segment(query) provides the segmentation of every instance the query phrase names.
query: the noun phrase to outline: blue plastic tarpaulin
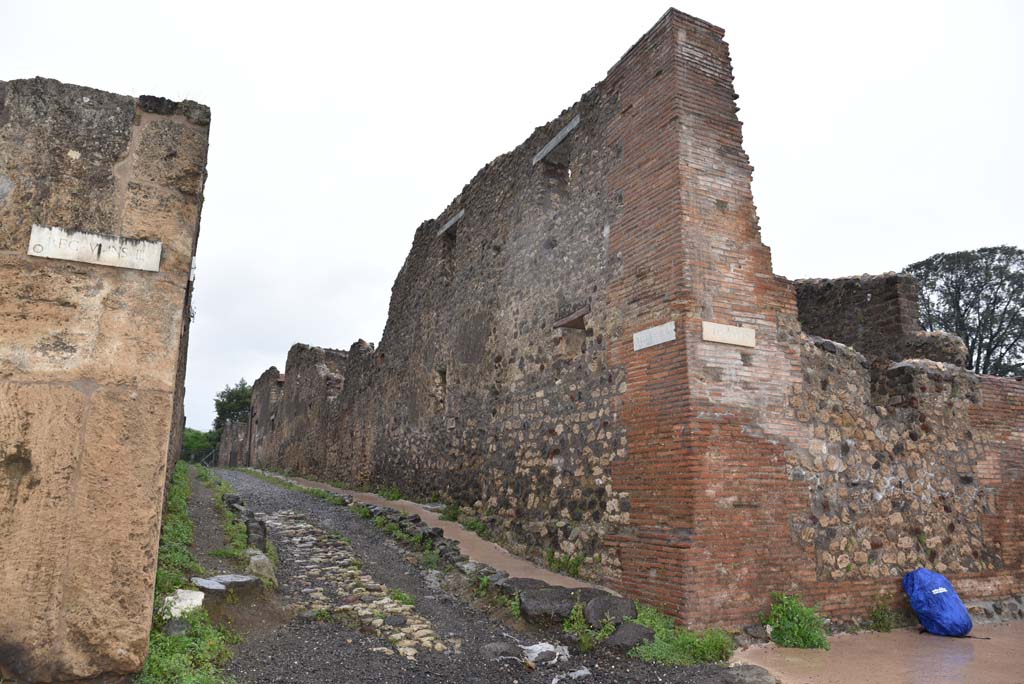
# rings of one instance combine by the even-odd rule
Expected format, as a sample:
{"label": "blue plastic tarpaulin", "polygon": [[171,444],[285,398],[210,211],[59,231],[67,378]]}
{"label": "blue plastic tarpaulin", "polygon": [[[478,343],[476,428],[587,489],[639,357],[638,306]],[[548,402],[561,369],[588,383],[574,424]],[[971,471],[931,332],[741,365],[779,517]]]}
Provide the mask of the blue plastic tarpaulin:
{"label": "blue plastic tarpaulin", "polygon": [[966,608],[947,578],[939,573],[922,568],[906,573],[902,582],[904,591],[908,595],[911,607],[925,630],[936,635],[959,637],[965,636],[971,631],[973,624]]}

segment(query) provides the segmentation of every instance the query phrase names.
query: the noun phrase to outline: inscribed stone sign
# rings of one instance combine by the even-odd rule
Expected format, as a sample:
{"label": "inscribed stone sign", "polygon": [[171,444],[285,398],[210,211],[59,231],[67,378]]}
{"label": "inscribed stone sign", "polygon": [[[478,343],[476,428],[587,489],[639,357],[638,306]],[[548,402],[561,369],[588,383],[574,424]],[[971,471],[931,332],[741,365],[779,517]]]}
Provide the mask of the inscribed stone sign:
{"label": "inscribed stone sign", "polygon": [[138,239],[66,230],[62,228],[33,225],[28,250],[30,256],[73,261],[147,271],[159,271],[162,244],[158,241],[147,241]]}
{"label": "inscribed stone sign", "polygon": [[727,325],[706,321],[702,321],[702,340],[746,347],[755,347],[756,339],[756,330],[751,328]]}
{"label": "inscribed stone sign", "polygon": [[671,321],[661,325],[636,332],[633,336],[633,345],[634,351],[638,351],[653,346],[666,342],[676,340],[675,322]]}

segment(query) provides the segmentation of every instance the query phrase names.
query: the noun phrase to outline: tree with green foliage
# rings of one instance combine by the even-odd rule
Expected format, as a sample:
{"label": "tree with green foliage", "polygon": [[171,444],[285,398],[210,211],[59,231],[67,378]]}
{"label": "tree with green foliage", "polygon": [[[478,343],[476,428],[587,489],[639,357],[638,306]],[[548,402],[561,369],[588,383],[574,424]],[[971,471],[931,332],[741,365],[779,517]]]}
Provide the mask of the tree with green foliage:
{"label": "tree with green foliage", "polygon": [[194,461],[204,456],[217,446],[218,441],[216,431],[211,431],[205,432],[185,427],[182,439],[182,456],[185,460]]}
{"label": "tree with green foliage", "polygon": [[223,430],[225,423],[229,420],[238,420],[249,415],[252,387],[242,378],[234,386],[226,385],[224,389],[215,396],[215,408],[216,416],[212,427],[219,437]]}
{"label": "tree with green foliage", "polygon": [[1006,376],[1024,376],[1024,250],[1010,246],[999,246],[947,254],[940,253],[908,266],[904,271],[916,277],[920,285],[920,314],[922,327],[928,331],[946,331],[957,335],[964,341],[968,351],[968,367],[978,373]]}

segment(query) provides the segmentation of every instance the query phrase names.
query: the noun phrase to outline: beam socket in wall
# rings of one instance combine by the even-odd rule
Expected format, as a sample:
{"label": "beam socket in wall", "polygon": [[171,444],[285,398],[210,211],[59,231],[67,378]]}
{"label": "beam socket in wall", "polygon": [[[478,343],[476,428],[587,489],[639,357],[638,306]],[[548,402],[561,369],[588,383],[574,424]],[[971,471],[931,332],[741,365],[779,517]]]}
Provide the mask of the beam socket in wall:
{"label": "beam socket in wall", "polygon": [[586,327],[585,317],[590,313],[591,308],[589,302],[582,307],[574,311],[565,317],[555,322],[553,328],[566,328],[584,330]]}
{"label": "beam socket in wall", "polygon": [[536,165],[539,161],[544,160],[546,161],[549,156],[569,135],[580,124],[580,117],[577,113],[570,122],[557,133],[540,151],[536,153],[532,160],[532,164]]}
{"label": "beam socket in wall", "polygon": [[437,237],[447,237],[454,240],[456,236],[456,225],[465,216],[465,210],[462,209],[445,223],[437,233]]}

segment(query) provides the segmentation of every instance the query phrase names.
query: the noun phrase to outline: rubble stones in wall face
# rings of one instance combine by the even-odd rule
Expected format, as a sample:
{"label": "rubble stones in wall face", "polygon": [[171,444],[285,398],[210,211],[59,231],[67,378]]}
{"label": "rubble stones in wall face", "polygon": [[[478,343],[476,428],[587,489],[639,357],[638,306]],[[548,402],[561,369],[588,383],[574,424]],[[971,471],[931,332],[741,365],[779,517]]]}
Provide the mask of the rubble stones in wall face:
{"label": "rubble stones in wall face", "polygon": [[[614,573],[615,561],[603,554],[601,541],[608,529],[628,521],[628,502],[610,480],[611,463],[625,453],[626,433],[617,408],[624,388],[624,369],[608,363],[609,342],[623,333],[619,309],[608,305],[606,283],[617,275],[619,259],[607,249],[607,230],[621,207],[608,183],[608,169],[620,163],[610,128],[623,106],[606,83],[530,137],[529,141],[485,167],[438,219],[421,225],[394,287],[388,321],[379,349],[363,344],[344,352],[297,345],[289,355],[281,397],[270,416],[261,390],[253,388],[254,463],[356,485],[391,484],[411,495],[448,497],[475,508],[494,536],[515,550],[542,558],[547,548],[564,557],[585,557],[584,574]],[[563,144],[559,161],[531,163],[535,153],[577,114],[583,122]],[[568,327],[553,327],[556,322],[584,310]],[[437,234],[459,212],[462,216],[445,235]]]}
{"label": "rubble stones in wall face", "polygon": [[909,334],[903,338],[900,353],[903,358],[914,359],[924,359],[947,363],[957,366],[964,367],[967,362],[967,346],[957,335],[941,331],[929,332],[920,331]]}
{"label": "rubble stones in wall face", "polygon": [[249,431],[248,440],[249,454],[246,463],[255,467],[280,467],[277,455],[277,405],[282,393],[285,377],[274,366],[266,371],[253,383],[251,405],[248,426]]}
{"label": "rubble stones in wall face", "polygon": [[225,422],[218,447],[217,462],[218,467],[232,467],[249,465],[244,459],[248,453],[248,442],[249,436],[247,416],[245,420],[229,420]]}
{"label": "rubble stones in wall face", "polygon": [[941,332],[926,333],[922,331],[918,317],[918,285],[913,276],[901,273],[887,273],[882,275],[832,279],[810,279],[794,281],[800,324],[805,333],[847,344],[871,359],[878,359],[882,364],[906,358],[922,358],[964,366],[966,360],[966,346],[957,336]]}
{"label": "rubble stones in wall face", "polygon": [[818,340],[803,345],[803,386],[793,400],[793,408],[811,433],[808,449],[793,452],[789,460],[790,477],[808,483],[810,511],[793,521],[795,535],[816,550],[819,579],[899,577],[920,565],[955,574],[1000,568],[1000,555],[984,537],[981,517],[987,508],[986,495],[979,482],[979,443],[971,438],[970,407],[978,402],[977,376],[953,365],[919,360],[891,364],[874,388],[863,357],[844,345]]}

